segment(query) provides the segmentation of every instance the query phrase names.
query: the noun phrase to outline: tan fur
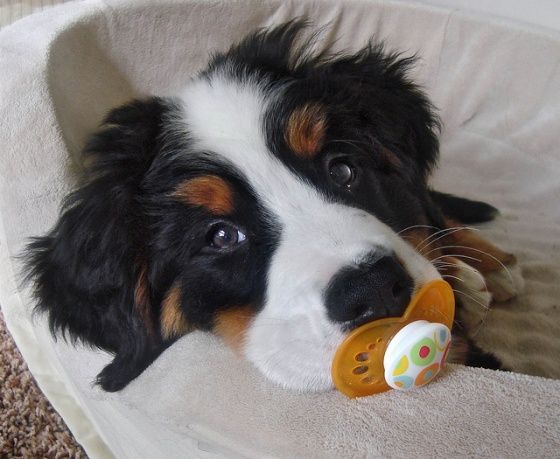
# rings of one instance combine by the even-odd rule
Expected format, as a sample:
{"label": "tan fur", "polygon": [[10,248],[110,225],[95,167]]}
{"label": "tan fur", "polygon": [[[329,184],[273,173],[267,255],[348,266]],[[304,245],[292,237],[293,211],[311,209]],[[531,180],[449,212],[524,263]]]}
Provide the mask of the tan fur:
{"label": "tan fur", "polygon": [[448,256],[442,256],[437,262],[441,262],[437,268],[441,275],[457,276],[460,269],[459,264],[460,266],[459,260],[456,258]]}
{"label": "tan fur", "polygon": [[183,315],[181,308],[181,298],[182,292],[179,284],[175,283],[166,296],[162,304],[160,319],[161,331],[162,337],[166,339],[170,339],[178,337],[187,333],[190,329],[190,328]]}
{"label": "tan fur", "polygon": [[174,196],[191,205],[207,208],[206,209],[210,212],[217,215],[226,215],[232,213],[234,207],[233,192],[231,188],[222,178],[212,175],[207,175],[198,177],[185,181],[178,186],[173,194]]}
{"label": "tan fur", "polygon": [[149,290],[147,278],[147,269],[144,264],[141,269],[135,286],[134,295],[134,306],[142,320],[147,331],[150,336],[155,336],[155,329],[151,314],[151,307],[149,297]]}
{"label": "tan fur", "polygon": [[222,337],[226,343],[236,351],[240,351],[243,346],[247,330],[256,313],[249,307],[237,307],[216,313],[214,330],[216,334]]}
{"label": "tan fur", "polygon": [[390,165],[392,169],[398,170],[402,167],[402,163],[399,157],[392,151],[382,146],[380,150],[381,152],[381,156],[385,162],[389,164]]}
{"label": "tan fur", "polygon": [[[439,241],[442,248],[443,253],[463,256],[464,262],[474,267],[482,273],[485,274],[503,269],[503,265],[513,264],[516,262],[514,255],[505,252],[482,238],[477,232],[468,229],[464,229],[452,233],[444,237]],[[446,223],[449,228],[456,227],[462,227],[460,223],[447,218]]]}
{"label": "tan fur", "polygon": [[484,239],[476,232],[464,227],[461,223],[450,219],[446,219],[446,228],[451,231],[435,234],[427,240],[426,239],[430,231],[424,228],[411,228],[400,235],[415,247],[418,252],[434,264],[442,276],[461,290],[465,285],[457,279],[462,279],[469,270],[475,269],[479,274],[481,285],[477,294],[485,297],[476,299],[481,303],[500,302],[508,301],[517,294],[517,288],[511,277],[511,266],[515,264],[516,260],[514,256],[500,249]]}
{"label": "tan fur", "polygon": [[309,158],[315,156],[322,148],[324,141],[327,124],[326,114],[324,109],[320,104],[314,103],[312,104],[307,104],[294,110],[291,114],[288,121],[285,132],[285,139],[288,145],[296,155]]}
{"label": "tan fur", "polygon": [[466,339],[462,336],[453,333],[451,345],[449,352],[447,360],[448,363],[461,364],[466,364],[469,354],[469,345]]}
{"label": "tan fur", "polygon": [[430,236],[430,232],[427,228],[419,227],[412,227],[401,232],[400,236],[422,254],[421,249],[426,239]]}

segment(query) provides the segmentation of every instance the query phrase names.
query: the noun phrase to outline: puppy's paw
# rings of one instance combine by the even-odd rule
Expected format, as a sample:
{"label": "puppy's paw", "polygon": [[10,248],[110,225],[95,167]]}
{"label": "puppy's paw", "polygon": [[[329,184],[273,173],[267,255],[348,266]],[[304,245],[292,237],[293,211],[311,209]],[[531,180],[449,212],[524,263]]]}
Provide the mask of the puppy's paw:
{"label": "puppy's paw", "polygon": [[524,280],[519,265],[518,264],[507,266],[497,271],[490,272],[485,275],[486,283],[489,292],[491,292],[494,302],[503,302],[508,301],[518,295],[524,288]]}
{"label": "puppy's paw", "polygon": [[447,279],[451,284],[454,290],[456,298],[467,310],[475,312],[486,312],[489,308],[492,301],[492,295],[487,286],[485,278],[478,270],[467,264],[455,258],[454,262],[455,266],[452,275]]}
{"label": "puppy's paw", "polygon": [[442,272],[442,276],[450,283],[454,291],[456,301],[460,306],[456,312],[459,325],[464,333],[474,330],[478,330],[484,321],[492,303],[492,294],[488,291],[484,276],[475,268],[463,262],[456,258],[449,259],[450,264],[447,270]]}

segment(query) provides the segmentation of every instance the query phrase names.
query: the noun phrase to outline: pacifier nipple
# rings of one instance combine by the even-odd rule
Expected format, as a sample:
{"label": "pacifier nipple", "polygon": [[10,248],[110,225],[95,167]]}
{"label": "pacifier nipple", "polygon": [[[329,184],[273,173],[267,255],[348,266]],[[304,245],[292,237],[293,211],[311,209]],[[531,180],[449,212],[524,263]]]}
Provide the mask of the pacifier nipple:
{"label": "pacifier nipple", "polygon": [[332,377],[336,388],[349,397],[370,395],[392,389],[406,390],[426,384],[432,380],[444,366],[451,340],[451,331],[454,315],[454,299],[452,290],[448,283],[442,280],[435,280],[423,286],[413,298],[402,317],[380,319],[361,326],[351,332],[338,348],[332,363]]}

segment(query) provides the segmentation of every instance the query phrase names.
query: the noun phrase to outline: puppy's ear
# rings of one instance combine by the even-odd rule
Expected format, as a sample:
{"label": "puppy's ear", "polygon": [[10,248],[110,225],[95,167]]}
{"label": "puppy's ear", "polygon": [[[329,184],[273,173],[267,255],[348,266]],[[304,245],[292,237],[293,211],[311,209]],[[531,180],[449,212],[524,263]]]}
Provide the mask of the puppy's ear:
{"label": "puppy's ear", "polygon": [[27,247],[28,278],[33,282],[38,311],[47,313],[52,332],[98,346],[115,354],[115,358],[98,376],[98,383],[107,391],[118,391],[143,371],[164,348],[157,323],[157,311],[152,307],[150,287],[148,282],[147,223],[142,204],[142,179],[159,149],[161,120],[170,106],[165,100],[154,98],[141,101],[135,101],[110,113],[99,131],[89,142],[84,151],[86,168],[82,187],[67,197],[59,220],[48,235],[34,239]]}
{"label": "puppy's ear", "polygon": [[429,192],[432,199],[440,208],[443,214],[447,217],[467,224],[476,223],[482,223],[492,220],[499,214],[499,210],[487,203],[479,201],[474,201],[469,199],[456,196],[446,193],[439,192],[431,189]]}
{"label": "puppy's ear", "polygon": [[[409,72],[415,62],[415,57],[403,57],[398,53],[386,51],[383,43],[373,43],[352,56],[342,57],[333,63],[331,72],[345,72],[355,83],[352,89],[362,111],[362,116],[370,117],[376,129],[376,134],[387,148],[399,151],[414,160],[421,175],[426,178],[437,161],[439,153],[439,145],[438,136],[440,128],[440,121],[435,109],[422,89],[410,79]],[[383,113],[383,117],[378,117],[378,112]]]}

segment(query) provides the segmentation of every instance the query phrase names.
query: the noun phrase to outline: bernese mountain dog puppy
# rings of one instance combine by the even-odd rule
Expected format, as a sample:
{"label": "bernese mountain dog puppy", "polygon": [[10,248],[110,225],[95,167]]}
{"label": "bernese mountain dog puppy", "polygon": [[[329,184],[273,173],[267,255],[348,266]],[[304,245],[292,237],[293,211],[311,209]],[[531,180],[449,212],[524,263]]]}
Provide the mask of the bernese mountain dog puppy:
{"label": "bernese mountain dog puppy", "polygon": [[[320,391],[331,387],[330,366],[336,347],[350,330],[372,319],[401,315],[413,293],[425,283],[441,276],[457,284],[465,302],[480,310],[515,293],[507,281],[505,266],[515,260],[463,225],[492,219],[497,212],[492,206],[433,191],[426,183],[438,157],[438,119],[426,95],[406,75],[414,60],[384,51],[383,45],[371,43],[354,54],[315,53],[300,43],[305,22],[295,20],[274,28],[256,31],[226,52],[215,55],[206,69],[187,82],[176,97],[138,99],[111,112],[83,150],[84,171],[80,187],[66,198],[58,223],[47,235],[34,239],[28,247],[27,274],[33,284],[38,310],[48,314],[51,331],[114,353],[114,359],[98,374],[98,383],[107,391],[121,390],[178,338],[194,329],[214,331],[266,376],[286,388]],[[462,362],[498,367],[499,361],[474,346],[461,326]]]}

